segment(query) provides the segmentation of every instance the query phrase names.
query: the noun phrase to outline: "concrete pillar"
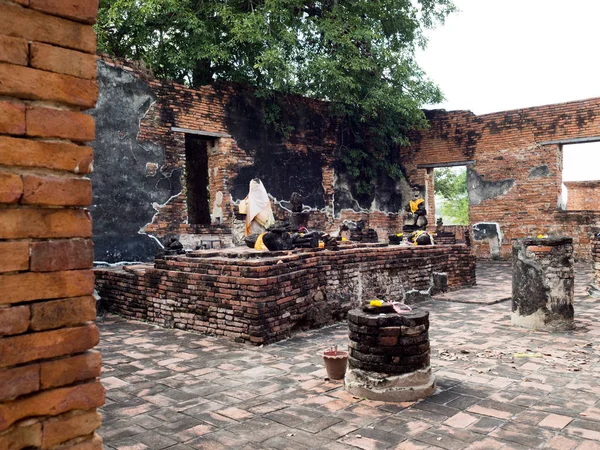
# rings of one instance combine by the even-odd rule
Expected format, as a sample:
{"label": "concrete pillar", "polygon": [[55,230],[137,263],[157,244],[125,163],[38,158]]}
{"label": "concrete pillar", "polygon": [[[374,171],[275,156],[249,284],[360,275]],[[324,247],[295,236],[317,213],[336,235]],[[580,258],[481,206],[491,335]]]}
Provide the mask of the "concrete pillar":
{"label": "concrete pillar", "polygon": [[600,233],[598,233],[592,241],[592,245],[591,252],[593,268],[593,281],[589,287],[588,292],[591,296],[596,298],[600,298]]}
{"label": "concrete pillar", "polygon": [[530,329],[552,331],[559,331],[571,329],[574,325],[574,311],[573,307],[574,285],[573,256],[572,237],[551,237],[547,238],[526,238],[515,241],[513,245],[513,271],[512,324]]}

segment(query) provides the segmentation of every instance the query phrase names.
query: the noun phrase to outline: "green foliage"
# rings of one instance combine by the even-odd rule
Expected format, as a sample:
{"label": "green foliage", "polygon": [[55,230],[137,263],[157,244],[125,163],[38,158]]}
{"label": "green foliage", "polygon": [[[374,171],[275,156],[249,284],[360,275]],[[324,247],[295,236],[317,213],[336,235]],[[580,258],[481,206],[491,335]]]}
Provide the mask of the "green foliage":
{"label": "green foliage", "polygon": [[459,168],[443,168],[435,169],[434,177],[435,194],[442,197],[443,201],[439,207],[439,211],[446,225],[468,225],[469,221],[469,208],[466,179],[466,168]]}
{"label": "green foliage", "polygon": [[424,30],[444,21],[445,17],[455,9],[452,0],[319,0],[101,0],[97,30],[100,50],[116,56],[144,61],[156,76],[197,86],[218,81],[245,83],[256,87],[258,92],[277,92],[284,95],[297,94],[331,102],[333,115],[339,120],[341,141],[337,158],[359,184],[359,191],[370,192],[376,177],[382,174],[397,179],[403,175],[392,156],[398,145],[406,144],[408,130],[427,126],[421,108],[423,104],[440,102],[441,92],[425,75],[414,60],[415,48],[425,45]]}

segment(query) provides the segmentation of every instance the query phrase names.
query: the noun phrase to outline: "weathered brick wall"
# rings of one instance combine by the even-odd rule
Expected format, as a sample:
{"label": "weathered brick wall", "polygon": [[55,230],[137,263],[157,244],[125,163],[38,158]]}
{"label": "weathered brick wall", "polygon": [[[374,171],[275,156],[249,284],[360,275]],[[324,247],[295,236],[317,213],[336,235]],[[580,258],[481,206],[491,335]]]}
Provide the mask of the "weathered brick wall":
{"label": "weathered brick wall", "polygon": [[157,259],[153,265],[108,269],[96,269],[98,292],[110,310],[129,318],[149,321],[165,326],[227,336],[257,344],[273,342],[285,338],[298,328],[321,326],[339,320],[362,300],[377,298],[408,302],[421,295],[416,292],[430,289],[434,272],[446,272],[450,289],[475,284],[475,260],[470,248],[464,245],[421,247],[392,246],[388,247],[355,246],[335,251],[271,252],[262,257],[222,253],[208,253]]}
{"label": "weathered brick wall", "polygon": [[[293,179],[299,190],[318,188],[318,207],[314,208],[310,226],[328,231],[336,230],[342,221],[363,219],[383,237],[401,229],[402,222],[395,209],[381,209],[377,200],[360,210],[338,205],[341,175],[334,170],[333,163],[338,134],[337,124],[329,118],[326,103],[298,97],[288,97],[283,118],[296,125],[285,138],[269,130],[261,115],[260,101],[253,97],[248,89],[240,86],[222,86],[191,89],[172,83],[158,82],[130,63],[103,58],[103,63],[126,71],[147,84],[155,99],[141,119],[137,140],[142,145],[159,144],[164,150],[164,163],[158,170],[164,174],[172,174],[181,190],[162,204],[155,204],[147,221],[139,224],[146,232],[159,238],[169,235],[230,235],[235,213],[234,200],[244,197],[247,188],[240,180],[250,166],[258,173],[284,172],[283,180]],[[418,165],[469,163],[468,180],[471,225],[483,223],[496,229],[495,236],[473,242],[478,257],[490,257],[492,247],[498,247],[497,256],[510,258],[512,239],[567,229],[576,241],[588,242],[595,229],[600,231],[600,222],[568,216],[572,228],[563,226],[565,218],[558,209],[562,176],[562,151],[560,143],[566,140],[600,137],[600,98],[581,101],[536,107],[477,116],[468,111],[425,111],[432,125],[426,132],[412,134],[412,147],[400,149],[400,159],[410,182],[425,186],[430,232],[435,229],[435,216],[433,170]],[[188,223],[186,199],[185,136],[183,132],[172,131],[171,126],[221,134],[209,155],[209,184],[212,219],[221,226],[201,226]],[[575,244],[575,256],[580,259],[589,259],[589,248]],[[381,195],[402,196],[402,188],[387,192],[388,186],[377,190]],[[278,202],[287,201],[290,195],[276,195]],[[309,163],[314,164],[310,177],[301,178],[309,171]],[[274,166],[265,154],[279,161]],[[272,193],[276,190],[267,185],[267,190]]]}
{"label": "weathered brick wall", "polygon": [[568,190],[567,205],[567,210],[575,210],[600,211],[600,181],[571,181],[564,183]]}
{"label": "weathered brick wall", "polygon": [[[560,141],[600,136],[600,98],[515,110],[477,116],[468,111],[428,111],[431,126],[428,131],[414,136],[412,148],[402,150],[403,161],[412,180],[426,180],[426,169],[418,169],[417,164],[442,164],[475,161],[469,168],[468,187],[470,199],[470,223],[497,223],[500,230],[500,256],[510,258],[512,239],[564,231],[575,238],[575,258],[589,259],[589,246],[579,246],[577,241],[588,242],[593,232],[600,230],[600,221],[597,216],[590,215],[580,218],[574,215],[564,215],[557,207],[561,191],[562,169],[562,153]],[[480,257],[490,257],[490,245],[484,241],[474,241],[475,253]]]}
{"label": "weathered brick wall", "polygon": [[[295,190],[311,192],[312,198],[304,203],[314,209],[308,226],[327,231],[337,230],[344,220],[365,220],[384,237],[389,233],[398,231],[402,225],[398,215],[367,206],[360,211],[336,206],[335,202],[336,178],[333,167],[334,153],[338,137],[337,122],[329,118],[328,103],[295,96],[285,97],[289,104],[284,110],[281,120],[293,123],[293,128],[285,138],[273,132],[261,116],[261,100],[254,97],[248,87],[227,85],[207,86],[195,90],[175,83],[157,81],[132,63],[101,56],[101,64],[123,71],[143,81],[156,98],[141,119],[137,141],[140,145],[158,145],[164,150],[164,162],[159,164],[158,171],[168,177],[172,185],[181,185],[181,190],[162,204],[154,204],[155,211],[140,225],[146,233],[161,239],[169,235],[192,235],[219,236],[230,235],[236,210],[235,202],[247,195],[248,183],[239,181],[243,171],[255,164],[256,174],[262,177],[277,172],[271,185],[265,183],[268,192],[276,198],[275,215],[282,219],[286,217],[278,202],[288,202],[291,192],[277,195],[278,184],[291,184]],[[220,226],[190,225],[187,210],[187,192],[185,168],[185,132],[172,131],[172,127],[221,134],[215,140],[216,146],[209,150],[208,166],[210,199],[210,210],[213,222]],[[120,167],[102,168],[94,175],[99,177],[100,170],[119,171],[130,175],[132,170],[148,170],[138,163],[127,167],[120,161]],[[109,151],[102,142],[95,143],[97,153]],[[278,163],[272,163],[262,152],[272,155]],[[115,78],[114,82],[124,82],[120,78]],[[152,164],[151,171],[158,169]],[[239,192],[234,199],[233,191]]]}
{"label": "weathered brick wall", "polygon": [[92,350],[100,338],[95,320],[94,279],[92,268],[91,220],[85,208],[91,201],[91,183],[86,176],[92,169],[93,150],[84,144],[94,138],[94,120],[81,111],[95,106],[97,94],[95,60],[96,38],[92,26],[96,18],[98,1],[18,0],[0,3],[0,196],[0,449],[45,448],[102,449],[102,441],[95,433],[102,419],[95,409],[104,403],[104,390],[98,379],[101,365],[100,354]]}

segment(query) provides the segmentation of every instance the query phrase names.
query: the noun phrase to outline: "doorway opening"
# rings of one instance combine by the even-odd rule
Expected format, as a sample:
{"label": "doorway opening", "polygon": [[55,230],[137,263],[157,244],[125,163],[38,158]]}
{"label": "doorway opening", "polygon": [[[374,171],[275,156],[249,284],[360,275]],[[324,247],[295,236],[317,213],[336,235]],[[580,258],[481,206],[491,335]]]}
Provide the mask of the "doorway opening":
{"label": "doorway opening", "polygon": [[565,144],[562,145],[563,160],[562,181],[562,191],[560,203],[561,209],[566,210],[589,211],[600,211],[600,173],[598,169],[600,165],[600,142],[587,142],[589,143]]}
{"label": "doorway opening", "polygon": [[186,176],[188,224],[211,225],[210,206],[209,176],[208,155],[208,149],[216,144],[214,139],[199,135],[186,133],[185,138]]}
{"label": "doorway opening", "polygon": [[434,167],[434,190],[435,214],[436,222],[441,217],[445,225],[469,225],[469,206],[467,190],[467,165],[463,166],[439,167]]}

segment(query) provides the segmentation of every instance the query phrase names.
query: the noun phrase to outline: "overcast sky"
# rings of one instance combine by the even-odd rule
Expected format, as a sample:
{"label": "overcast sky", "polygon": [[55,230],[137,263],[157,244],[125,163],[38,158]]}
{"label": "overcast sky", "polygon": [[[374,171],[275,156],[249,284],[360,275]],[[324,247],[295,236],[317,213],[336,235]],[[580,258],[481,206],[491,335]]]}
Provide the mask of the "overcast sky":
{"label": "overcast sky", "polygon": [[[444,25],[429,33],[429,43],[427,49],[417,55],[418,62],[432,80],[440,86],[446,98],[446,102],[428,107],[451,110],[466,109],[478,114],[577,100],[600,96],[600,0],[454,0],[460,11],[449,17]],[[600,143],[580,146],[565,146],[563,180],[600,179]]]}

